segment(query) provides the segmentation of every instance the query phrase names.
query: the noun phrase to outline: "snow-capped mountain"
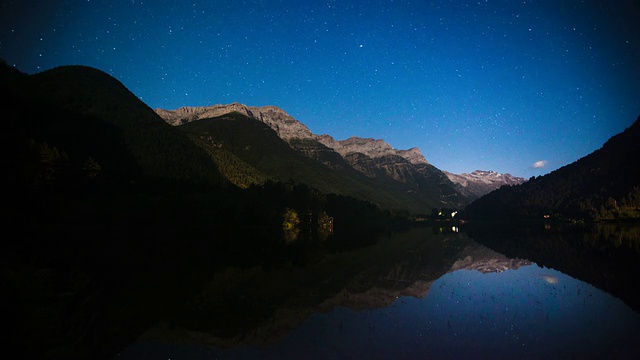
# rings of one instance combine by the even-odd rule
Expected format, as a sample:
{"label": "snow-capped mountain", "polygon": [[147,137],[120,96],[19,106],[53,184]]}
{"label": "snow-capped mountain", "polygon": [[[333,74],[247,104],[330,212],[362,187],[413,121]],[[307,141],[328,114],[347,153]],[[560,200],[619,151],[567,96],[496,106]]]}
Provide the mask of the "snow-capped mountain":
{"label": "snow-capped mountain", "polygon": [[447,176],[457,187],[460,192],[471,199],[477,199],[488,193],[505,185],[517,185],[526,182],[526,179],[519,177],[512,176],[511,174],[503,174],[493,171],[476,170],[471,173],[455,174],[445,171],[444,172]]}

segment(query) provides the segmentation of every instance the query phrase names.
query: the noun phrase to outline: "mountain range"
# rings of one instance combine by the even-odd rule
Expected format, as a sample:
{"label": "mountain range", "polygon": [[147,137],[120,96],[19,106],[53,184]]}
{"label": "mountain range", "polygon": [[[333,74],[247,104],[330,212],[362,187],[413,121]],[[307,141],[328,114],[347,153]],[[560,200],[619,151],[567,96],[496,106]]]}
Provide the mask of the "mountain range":
{"label": "mountain range", "polygon": [[92,167],[99,168],[103,178],[120,184],[169,183],[185,188],[206,186],[247,188],[271,181],[305,184],[323,193],[350,196],[373,204],[381,209],[426,215],[436,208],[466,209],[470,216],[538,216],[547,215],[600,219],[635,216],[632,209],[638,198],[639,131],[637,121],[624,132],[611,138],[602,148],[587,156],[544,176],[526,180],[506,174],[478,170],[468,174],[453,174],[439,169],[428,162],[418,148],[396,150],[383,140],[354,137],[338,141],[328,134],[314,135],[309,128],[276,106],[248,106],[237,103],[199,107],[182,107],[175,110],[151,109],[117,80],[100,70],[83,66],[63,66],[29,76],[5,65],[1,73],[6,118],[3,145],[24,156],[36,150],[27,141],[35,141],[37,150],[51,152],[57,159],[43,169],[24,168],[21,158],[5,159],[7,169],[15,169],[3,180],[18,188],[47,181],[56,174],[80,174]]}
{"label": "mountain range", "polygon": [[[403,208],[415,213],[441,207],[461,208],[469,205],[464,213],[470,216],[498,218],[508,217],[561,218],[599,220],[636,218],[640,215],[637,209],[640,204],[640,174],[638,169],[640,136],[638,121],[623,132],[611,138],[602,148],[587,156],[546,175],[526,180],[522,178],[490,171],[477,170],[471,173],[455,174],[438,169],[430,164],[417,147],[406,150],[394,149],[382,139],[352,137],[345,140],[337,140],[327,134],[315,135],[303,124],[276,106],[257,107],[234,103],[201,107],[185,107],[175,110],[155,109],[156,113],[169,124],[184,126],[206,119],[218,119],[236,113],[266,125],[296,152],[320,163],[357,183],[377,189],[377,195],[387,194],[387,198],[377,197],[373,202],[385,208],[398,208],[398,202],[389,202],[389,198],[401,201]],[[364,199],[372,200],[371,193],[355,193]],[[313,183],[313,185],[325,190],[326,183]],[[218,142],[219,148],[224,148],[223,142]],[[240,157],[242,152],[234,152]]]}
{"label": "mountain range", "polygon": [[[309,128],[276,106],[255,107],[237,103],[198,107],[182,107],[175,110],[155,109],[156,113],[171,125],[189,128],[188,123],[210,119],[226,119],[243,117],[265,124],[271,129],[296,152],[316,161],[347,178],[368,188],[375,187],[380,194],[388,193],[387,200],[379,198],[373,201],[385,207],[405,208],[415,212],[425,212],[431,208],[449,207],[458,208],[483,195],[504,185],[512,185],[522,183],[524,179],[489,171],[476,171],[471,174],[463,174],[457,175],[441,171],[429,163],[417,147],[406,150],[396,150],[382,139],[362,138],[354,136],[344,140],[337,140],[326,134],[318,135],[311,132]],[[223,138],[217,138],[217,142],[209,145],[216,147],[220,151],[229,150],[236,156],[242,158],[248,150],[234,151],[232,147],[225,146]],[[338,190],[328,187],[328,182],[315,182],[313,178],[294,178],[329,192]],[[266,170],[258,170],[255,162],[251,169],[244,170],[283,180],[282,174],[273,174]],[[204,130],[201,126],[197,126],[210,140],[214,131]],[[368,195],[360,193],[362,198],[371,200],[372,192]],[[221,124],[210,124],[210,126],[225,126]],[[388,199],[401,200],[401,204]],[[241,186],[245,184],[235,183]]]}
{"label": "mountain range", "polygon": [[[192,299],[213,272],[227,268],[292,268],[319,261],[324,255],[348,251],[374,242],[383,234],[406,227],[405,214],[430,212],[432,208],[468,203],[444,173],[422,160],[412,164],[416,151],[397,152],[378,141],[370,156],[362,153],[346,154],[372,170],[369,176],[351,165],[341,154],[312,137],[293,136],[306,128],[274,107],[247,115],[242,109],[174,126],[168,123],[116,79],[104,72],[87,66],[64,66],[30,75],[0,63],[0,104],[4,121],[0,141],[5,156],[0,158],[2,188],[8,194],[0,206],[1,224],[7,233],[20,235],[6,238],[0,244],[0,282],[8,296],[0,297],[0,314],[7,328],[15,329],[6,337],[7,353],[16,358],[111,358],[160,317],[179,318],[186,299]],[[366,151],[357,141],[348,145]],[[397,171],[390,177],[385,169]],[[385,152],[380,158],[373,151]],[[329,223],[330,237],[324,230]]]}
{"label": "mountain range", "polygon": [[[84,66],[62,66],[30,76],[0,62],[0,105],[3,117],[0,165],[5,171],[0,179],[6,195],[0,207],[2,227],[9,236],[0,243],[0,283],[6,296],[0,297],[0,315],[10,331],[5,340],[11,358],[112,358],[159,319],[176,319],[187,325],[211,318],[211,313],[198,312],[196,300],[213,276],[231,268],[230,277],[218,277],[223,288],[213,287],[211,309],[234,325],[239,319],[220,305],[216,296],[228,290],[230,302],[247,304],[247,319],[260,320],[259,314],[278,308],[262,297],[248,298],[225,287],[229,280],[262,296],[261,288],[247,287],[245,279],[255,271],[279,269],[302,282],[328,288],[340,283],[316,277],[316,281],[303,280],[293,269],[315,264],[353,271],[361,264],[371,264],[374,271],[381,270],[382,261],[359,260],[354,263],[335,255],[351,256],[356,248],[365,249],[382,239],[396,247],[395,233],[409,229],[408,215],[430,214],[435,209],[460,209],[467,228],[484,220],[524,218],[617,219],[640,219],[640,119],[597,151],[547,175],[527,180],[484,170],[461,175],[448,173],[430,164],[419,149],[397,150],[382,140],[353,137],[343,140],[312,133],[306,126],[275,106],[249,107],[238,103],[171,110],[151,109],[115,78],[97,69]],[[569,263],[591,263],[595,274],[616,264],[632,278],[637,272],[637,265],[638,242],[613,234],[610,242],[596,232],[592,239],[550,237],[546,227],[538,226],[539,234],[528,248],[554,248]],[[398,254],[416,260],[389,272],[396,274],[419,274],[416,264],[430,266],[457,254],[462,248],[451,230],[440,239],[448,244],[445,252],[436,252],[421,234]],[[508,231],[501,238],[477,228],[475,236],[508,251],[525,241]],[[609,255],[602,248],[613,248],[627,263]],[[377,260],[391,256],[386,247],[381,247]],[[627,289],[635,289],[638,281],[620,282]],[[278,286],[277,294],[288,300],[290,295]],[[607,261],[592,261],[594,252]],[[437,226],[420,231],[445,231]],[[638,235],[631,221],[631,235]]]}

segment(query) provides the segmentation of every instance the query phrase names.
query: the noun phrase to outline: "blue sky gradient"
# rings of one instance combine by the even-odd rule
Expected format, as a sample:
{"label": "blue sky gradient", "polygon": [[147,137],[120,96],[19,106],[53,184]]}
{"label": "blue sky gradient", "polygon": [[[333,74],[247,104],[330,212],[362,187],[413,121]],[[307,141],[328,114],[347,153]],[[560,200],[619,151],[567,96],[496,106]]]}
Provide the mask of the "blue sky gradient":
{"label": "blue sky gradient", "polygon": [[0,3],[0,56],[9,64],[31,74],[62,65],[78,64],[96,67],[114,76],[151,107],[170,109],[237,102],[255,106],[274,105],[282,108],[318,134],[326,133],[339,140],[354,136],[383,139],[399,150],[418,146],[430,163],[443,170],[459,173],[482,169],[528,177],[548,173],[596,150],[609,138],[632,124],[640,115],[640,2],[631,0],[605,1],[149,1],[105,1],[93,0],[41,1],[19,0]]}

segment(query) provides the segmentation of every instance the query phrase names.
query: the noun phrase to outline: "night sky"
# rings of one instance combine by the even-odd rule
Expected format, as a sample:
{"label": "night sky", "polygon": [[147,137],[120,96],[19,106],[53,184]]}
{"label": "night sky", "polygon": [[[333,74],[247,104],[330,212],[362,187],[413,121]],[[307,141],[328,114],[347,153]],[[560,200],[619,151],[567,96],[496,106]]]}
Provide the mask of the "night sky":
{"label": "night sky", "polygon": [[113,75],[150,107],[170,109],[237,102],[252,106],[277,105],[318,134],[326,133],[339,140],[354,136],[383,139],[398,150],[418,146],[428,161],[440,169],[458,173],[482,169],[528,177],[547,173],[597,150],[609,138],[631,125],[640,112],[640,2],[632,0],[610,1],[222,1],[38,1],[21,0],[0,2],[0,56],[10,65],[31,74],[62,65],[80,64],[95,67]]}

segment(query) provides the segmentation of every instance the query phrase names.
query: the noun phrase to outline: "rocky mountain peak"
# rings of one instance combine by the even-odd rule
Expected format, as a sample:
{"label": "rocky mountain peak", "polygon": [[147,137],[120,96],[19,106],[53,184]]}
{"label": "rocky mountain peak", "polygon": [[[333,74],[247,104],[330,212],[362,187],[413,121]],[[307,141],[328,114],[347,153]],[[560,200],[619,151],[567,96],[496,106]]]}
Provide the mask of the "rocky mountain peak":
{"label": "rocky mountain peak", "polygon": [[424,156],[421,152],[419,148],[415,147],[412,148],[407,150],[400,150],[398,151],[400,155],[401,156],[406,159],[412,164],[416,165],[417,164],[428,164],[428,163]]}
{"label": "rocky mountain peak", "polygon": [[215,117],[234,112],[238,112],[251,117],[253,116],[251,112],[247,106],[236,102],[224,105],[220,104],[209,106],[190,107],[186,106],[181,107],[175,110],[155,109],[154,111],[163,119],[168,123],[176,126],[202,119]]}
{"label": "rocky mountain peak", "polygon": [[315,135],[307,127],[280,108],[275,106],[249,106],[235,102],[230,104],[221,104],[199,107],[181,107],[175,110],[154,109],[156,113],[168,123],[176,126],[197,120],[216,117],[233,112],[237,112],[265,123],[277,133],[279,137],[286,141],[293,139],[313,139],[332,149],[344,157],[348,154],[361,153],[373,159],[391,155],[399,156],[414,164],[428,164],[420,150],[416,147],[406,150],[398,150],[393,148],[382,139],[351,137],[345,140],[337,141],[329,135]]}
{"label": "rocky mountain peak", "polygon": [[249,107],[252,113],[252,117],[266,124],[274,130],[282,139],[287,140],[298,138],[302,139],[311,138],[314,136],[310,130],[303,124],[278,107],[274,106],[265,106],[261,107]]}
{"label": "rocky mountain peak", "polygon": [[344,140],[338,142],[347,153],[351,152],[355,152],[362,153],[370,157],[375,158],[383,156],[388,154],[393,151],[392,147],[382,139],[364,138],[354,136]]}
{"label": "rocky mountain peak", "polygon": [[511,174],[503,174],[489,170],[476,170],[471,173],[454,174],[446,171],[443,171],[451,181],[456,184],[459,190],[460,191],[471,198],[478,198],[490,192],[499,188],[504,185],[516,185],[524,183],[526,179],[519,177],[512,176]]}
{"label": "rocky mountain peak", "polygon": [[334,150],[344,157],[353,153],[360,153],[372,158],[380,158],[385,156],[394,155],[404,158],[412,164],[428,164],[421,152],[417,147],[412,148],[408,150],[398,150],[393,148],[382,139],[351,137],[345,140],[336,141],[333,137],[325,134],[316,137],[317,140],[326,146]]}
{"label": "rocky mountain peak", "polygon": [[508,173],[504,174],[499,173],[491,170],[487,171],[481,170],[475,170],[470,174],[462,174],[463,176],[467,175],[467,177],[475,178],[488,183],[494,182],[498,182],[502,183],[506,185],[513,185],[520,184],[526,181],[525,179],[520,177],[516,177]]}
{"label": "rocky mountain peak", "polygon": [[196,107],[181,107],[175,110],[155,109],[155,112],[168,123],[172,125],[180,125],[197,120],[221,116],[233,112],[237,112],[262,122],[272,128],[282,139],[287,140],[294,138],[310,138],[314,136],[307,127],[292,117],[283,110],[275,106],[267,106],[259,107],[255,106],[247,107],[246,105],[235,102],[230,104],[219,104],[210,106]]}

